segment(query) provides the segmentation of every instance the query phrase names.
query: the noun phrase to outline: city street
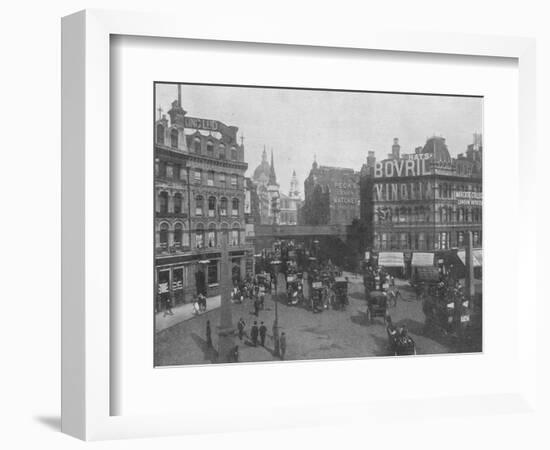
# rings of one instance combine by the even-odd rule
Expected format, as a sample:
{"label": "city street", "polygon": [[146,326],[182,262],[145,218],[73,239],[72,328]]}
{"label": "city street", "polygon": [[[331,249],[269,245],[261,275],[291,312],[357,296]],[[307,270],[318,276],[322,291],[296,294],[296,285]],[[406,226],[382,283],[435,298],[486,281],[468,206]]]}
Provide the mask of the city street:
{"label": "city street", "polygon": [[[278,311],[280,332],[285,332],[287,337],[286,360],[300,360],[351,357],[384,356],[389,355],[386,329],[382,318],[376,318],[369,324],[365,318],[366,304],[364,297],[364,290],[361,278],[347,274],[349,278],[349,304],[345,311],[329,310],[315,314],[300,307],[287,306],[284,302],[278,304]],[[207,364],[216,361],[217,335],[217,326],[219,322],[219,309],[215,309],[161,331],[155,335],[155,366],[195,364]],[[418,354],[434,354],[453,352],[451,345],[442,336],[428,337],[423,335],[424,316],[421,301],[415,299],[414,294],[405,281],[396,280],[396,285],[402,294],[396,306],[388,309],[393,321],[398,326],[405,325],[416,344]],[[234,327],[242,316],[246,324],[245,330],[248,335],[254,321],[264,321],[268,331],[265,347],[252,346],[247,335],[241,342],[235,334],[235,342],[239,347],[239,362],[276,360],[273,354],[272,328],[275,315],[275,302],[267,295],[265,303],[265,309],[260,311],[258,319],[254,315],[252,300],[247,300],[242,304],[232,305]],[[207,348],[205,332],[207,319],[211,321],[213,348]]]}

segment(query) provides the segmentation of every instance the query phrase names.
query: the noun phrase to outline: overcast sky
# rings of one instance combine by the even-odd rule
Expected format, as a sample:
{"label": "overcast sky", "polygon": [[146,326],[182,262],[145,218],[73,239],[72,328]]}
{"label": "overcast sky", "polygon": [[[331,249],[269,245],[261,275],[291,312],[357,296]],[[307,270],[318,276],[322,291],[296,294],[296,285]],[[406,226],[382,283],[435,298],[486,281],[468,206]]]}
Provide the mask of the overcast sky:
{"label": "overcast sky", "polygon": [[[182,85],[182,106],[190,116],[216,120],[239,127],[238,136],[244,135],[245,159],[249,166],[248,177],[260,162],[263,147],[274,151],[274,160],[277,177],[283,191],[288,192],[292,170],[296,170],[302,193],[304,180],[308,175],[315,154],[320,165],[340,166],[360,170],[369,150],[375,151],[377,159],[384,158],[390,152],[394,136],[400,139],[402,153],[412,153],[415,147],[424,145],[427,137],[436,134],[445,137],[452,157],[465,151],[467,145],[473,142],[473,133],[482,131],[482,99],[477,98],[398,94],[334,92],[301,90]],[[166,113],[177,96],[177,85],[157,84],[156,102]]]}

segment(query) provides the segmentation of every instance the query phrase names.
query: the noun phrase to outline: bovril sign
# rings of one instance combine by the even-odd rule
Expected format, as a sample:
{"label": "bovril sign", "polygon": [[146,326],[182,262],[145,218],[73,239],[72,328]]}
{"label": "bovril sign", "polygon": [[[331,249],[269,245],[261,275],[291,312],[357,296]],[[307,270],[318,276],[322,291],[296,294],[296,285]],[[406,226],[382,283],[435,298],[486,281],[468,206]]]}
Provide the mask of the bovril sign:
{"label": "bovril sign", "polygon": [[408,158],[392,160],[388,160],[375,163],[374,170],[374,178],[419,176],[428,174],[427,160],[431,158],[432,154],[418,154]]}

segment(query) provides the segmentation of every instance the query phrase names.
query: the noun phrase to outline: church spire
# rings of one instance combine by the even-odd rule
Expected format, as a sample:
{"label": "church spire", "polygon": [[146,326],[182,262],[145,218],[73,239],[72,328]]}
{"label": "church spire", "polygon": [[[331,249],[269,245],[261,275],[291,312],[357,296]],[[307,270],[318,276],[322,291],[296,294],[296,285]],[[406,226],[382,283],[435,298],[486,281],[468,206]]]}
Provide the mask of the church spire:
{"label": "church spire", "polygon": [[265,144],[264,146],[262,156],[262,162],[267,162],[267,154]]}
{"label": "church spire", "polygon": [[273,150],[271,150],[271,162],[270,167],[269,184],[272,185],[276,185],[277,183],[274,165],[273,152]]}

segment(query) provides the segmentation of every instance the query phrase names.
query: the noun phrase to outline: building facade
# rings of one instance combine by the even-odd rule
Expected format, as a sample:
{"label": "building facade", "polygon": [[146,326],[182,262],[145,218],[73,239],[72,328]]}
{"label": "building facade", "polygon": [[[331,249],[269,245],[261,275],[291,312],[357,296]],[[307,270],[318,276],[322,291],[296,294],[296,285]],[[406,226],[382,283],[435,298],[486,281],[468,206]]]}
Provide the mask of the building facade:
{"label": "building facade", "polygon": [[366,163],[361,169],[361,216],[364,221],[372,224],[372,249],[376,251],[438,251],[465,247],[465,232],[472,231],[474,247],[481,247],[482,239],[482,146],[481,135],[475,134],[473,144],[469,145],[465,153],[452,158],[443,137],[435,136],[428,138],[423,147],[417,147],[412,154],[401,154],[398,139],[394,139],[391,152],[386,159],[377,162],[373,152],[369,152]]}
{"label": "building facade", "polygon": [[350,225],[354,219],[360,218],[359,176],[353,169],[327,166],[319,166],[315,160],[308,176],[304,183],[304,202],[300,212],[300,217],[305,225],[324,225],[329,224]]}
{"label": "building facade", "polygon": [[215,120],[189,117],[181,105],[181,90],[178,88],[178,99],[173,101],[168,112],[169,119],[159,110],[160,117],[155,121],[155,183],[155,277],[157,297],[157,308],[169,296],[175,304],[191,301],[196,294],[203,293],[209,296],[218,294],[220,273],[220,233],[227,233],[234,278],[243,276],[250,268],[253,257],[253,248],[245,243],[245,172],[248,166],[244,160],[244,145],[237,142],[237,127],[229,126]]}

